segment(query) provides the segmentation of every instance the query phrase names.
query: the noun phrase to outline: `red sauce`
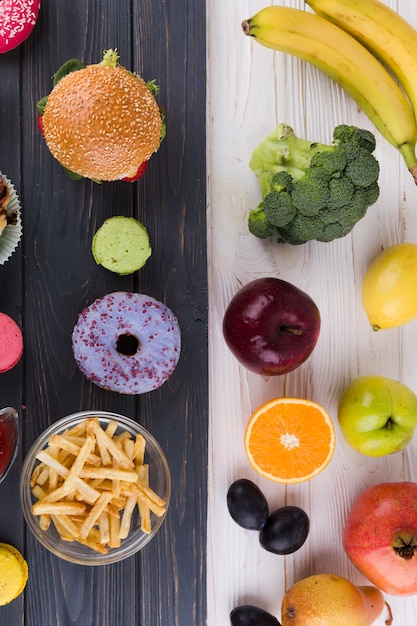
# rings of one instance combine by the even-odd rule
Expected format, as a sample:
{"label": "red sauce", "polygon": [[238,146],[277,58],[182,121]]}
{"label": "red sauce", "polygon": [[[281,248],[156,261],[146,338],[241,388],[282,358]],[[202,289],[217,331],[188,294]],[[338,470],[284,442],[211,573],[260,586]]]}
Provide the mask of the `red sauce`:
{"label": "red sauce", "polygon": [[16,443],[16,438],[14,428],[12,433],[4,422],[0,420],[0,477],[5,470],[6,470],[13,455]]}

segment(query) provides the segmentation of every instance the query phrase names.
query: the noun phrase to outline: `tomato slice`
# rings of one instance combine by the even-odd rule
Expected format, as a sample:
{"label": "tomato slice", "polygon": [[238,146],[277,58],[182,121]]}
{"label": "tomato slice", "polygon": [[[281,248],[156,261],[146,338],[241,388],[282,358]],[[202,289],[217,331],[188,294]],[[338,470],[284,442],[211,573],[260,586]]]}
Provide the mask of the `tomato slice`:
{"label": "tomato slice", "polygon": [[128,178],[130,177],[123,178],[122,180],[126,182],[134,182],[140,179],[144,174],[148,166],[148,160],[145,160],[139,167],[135,176]]}
{"label": "tomato slice", "polygon": [[38,114],[37,121],[38,128],[43,138],[44,138],[44,133],[43,120],[43,116],[40,114]]}

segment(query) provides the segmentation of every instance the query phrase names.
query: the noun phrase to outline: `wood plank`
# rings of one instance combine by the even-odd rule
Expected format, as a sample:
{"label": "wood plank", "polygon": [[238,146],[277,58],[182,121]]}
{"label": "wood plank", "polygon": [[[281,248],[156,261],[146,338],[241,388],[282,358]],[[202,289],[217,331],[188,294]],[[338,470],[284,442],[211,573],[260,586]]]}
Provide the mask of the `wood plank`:
{"label": "wood plank", "polygon": [[[416,480],[415,458],[417,443],[416,437],[404,453],[379,459],[368,459],[347,447],[338,429],[336,453],[328,469],[308,483],[285,487],[260,478],[249,466],[243,447],[244,428],[253,410],[266,400],[280,395],[308,397],[324,405],[335,419],[338,398],[346,384],[357,375],[367,373],[397,378],[416,390],[415,346],[417,326],[414,322],[402,328],[375,334],[370,328],[360,301],[361,277],[380,248],[402,240],[417,241],[416,188],[398,153],[377,133],[377,157],[381,165],[381,197],[348,237],[328,244],[313,243],[295,247],[255,239],[247,230],[247,214],[261,200],[258,185],[247,164],[254,148],[280,122],[288,122],[300,136],[329,144],[334,126],[344,122],[375,130],[370,122],[344,92],[313,67],[287,55],[263,48],[241,33],[240,23],[266,6],[261,0],[235,4],[214,0],[208,4],[208,181],[208,202],[210,325],[209,342],[210,364],[209,507],[208,528],[208,626],[226,625],[230,611],[237,605],[248,603],[262,607],[279,618],[283,592],[296,580],[310,574],[327,571],[345,576],[362,585],[367,580],[349,563],[341,544],[341,529],[354,498],[367,486],[387,480]],[[317,347],[308,361],[288,376],[266,380],[241,368],[224,343],[221,327],[224,311],[233,294],[251,279],[271,274],[295,284],[313,297],[322,313],[322,329]],[[282,558],[262,550],[256,533],[242,530],[231,520],[226,507],[226,492],[232,481],[243,476],[254,480],[266,494],[272,510],[284,504],[295,504],[305,509],[311,518],[311,533],[305,545],[295,554]],[[417,609],[416,598],[389,598],[397,625],[404,626],[414,621]],[[415,3],[387,1],[417,28]],[[276,2],[304,10],[304,1]],[[385,615],[375,623],[384,625]]]}
{"label": "wood plank", "polygon": [[[9,401],[21,405],[20,394],[24,397],[24,452],[45,427],[68,413],[89,408],[120,412],[139,421],[154,434],[167,455],[173,486],[171,505],[163,527],[143,552],[121,563],[99,568],[80,567],[60,560],[46,552],[27,531],[23,544],[21,511],[17,499],[18,463],[6,487],[2,485],[0,499],[13,492],[15,501],[8,516],[0,511],[0,523],[9,529],[7,536],[21,547],[29,562],[30,578],[23,598],[0,610],[0,622],[6,618],[8,626],[39,623],[64,625],[167,624],[204,623],[206,611],[205,580],[208,396],[207,365],[207,290],[205,202],[205,67],[204,4],[195,8],[194,3],[110,2],[44,3],[39,20],[31,37],[0,71],[0,80],[9,85],[14,73],[21,76],[2,146],[13,146],[13,154],[5,162],[17,182],[22,181],[22,202],[25,210],[24,255],[14,263],[19,279],[12,283],[13,264],[9,262],[7,278],[0,277],[8,302],[21,311],[25,329],[25,351],[22,369],[13,371],[15,394]],[[148,79],[155,78],[161,87],[159,100],[167,116],[168,134],[158,153],[152,159],[144,179],[135,184],[117,183],[98,185],[89,181],[71,181],[49,153],[36,128],[35,102],[50,91],[52,75],[67,58],[78,57],[87,63],[99,61],[104,48],[118,47],[121,63]],[[164,301],[177,314],[182,332],[182,353],[176,372],[162,388],[142,397],[119,396],[88,383],[78,370],[72,357],[70,336],[79,312],[96,298],[115,290],[137,290]],[[109,215],[134,215],[147,226],[154,254],[138,275],[119,277],[96,265],[91,254],[91,240],[97,228]],[[1,397],[6,389],[6,377],[0,381]]]}

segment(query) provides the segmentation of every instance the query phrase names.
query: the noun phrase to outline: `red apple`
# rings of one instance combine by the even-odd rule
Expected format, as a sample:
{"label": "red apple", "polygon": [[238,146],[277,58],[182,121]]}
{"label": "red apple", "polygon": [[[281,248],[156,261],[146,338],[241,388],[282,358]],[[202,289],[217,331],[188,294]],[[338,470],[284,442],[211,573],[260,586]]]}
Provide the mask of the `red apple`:
{"label": "red apple", "polygon": [[343,531],[343,545],[348,556],[361,573],[379,589],[392,595],[402,596],[417,594],[417,483],[409,482],[383,483],[372,487],[363,492],[352,507]]}
{"label": "red apple", "polygon": [[223,332],[227,345],[238,360],[248,369],[258,374],[269,376],[286,374],[298,367],[309,357],[317,342],[320,330],[320,314],[318,308],[309,295],[288,282],[272,277],[266,277],[251,281],[238,291],[229,304],[225,312],[223,322]]}

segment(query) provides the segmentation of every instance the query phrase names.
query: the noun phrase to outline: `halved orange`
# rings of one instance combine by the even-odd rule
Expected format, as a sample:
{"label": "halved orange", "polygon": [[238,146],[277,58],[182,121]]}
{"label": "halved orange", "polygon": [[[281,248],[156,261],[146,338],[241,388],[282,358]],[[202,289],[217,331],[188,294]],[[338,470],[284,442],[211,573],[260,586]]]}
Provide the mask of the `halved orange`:
{"label": "halved orange", "polygon": [[332,420],[324,408],[315,402],[306,399],[281,397],[274,399],[260,406],[253,414],[246,428],[244,445],[250,464],[261,476],[280,483],[299,483],[310,479],[318,474],[329,464],[335,450],[335,431]]}

